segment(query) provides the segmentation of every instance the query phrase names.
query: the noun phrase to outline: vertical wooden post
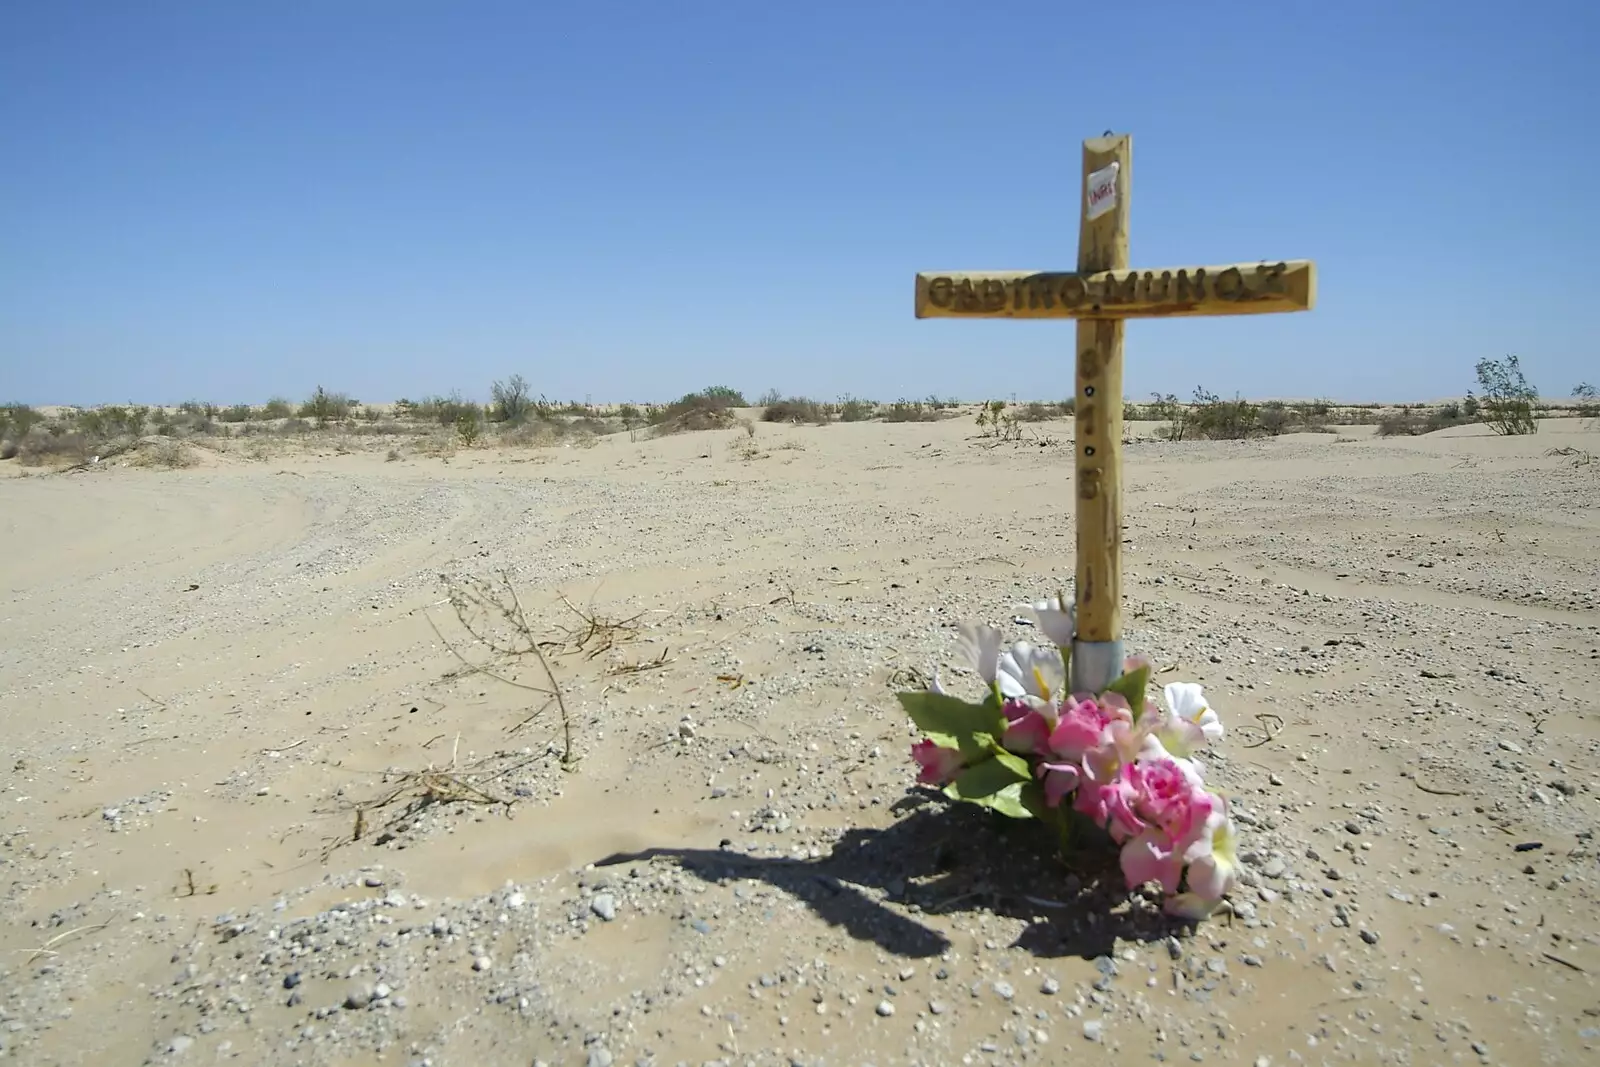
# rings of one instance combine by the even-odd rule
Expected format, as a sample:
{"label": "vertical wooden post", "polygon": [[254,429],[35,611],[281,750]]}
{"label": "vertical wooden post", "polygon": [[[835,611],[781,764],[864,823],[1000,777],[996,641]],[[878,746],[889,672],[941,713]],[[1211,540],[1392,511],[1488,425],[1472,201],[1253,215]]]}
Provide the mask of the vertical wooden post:
{"label": "vertical wooden post", "polygon": [[[1072,690],[1099,693],[1121,673],[1123,658],[1121,622],[1121,438],[1122,430],[1124,322],[1121,318],[1081,318],[1076,333],[1075,449],[1076,531],[1076,629],[1072,660]],[[1083,142],[1078,272],[1086,273],[1129,268],[1128,230],[1131,181],[1131,136],[1110,134]]]}

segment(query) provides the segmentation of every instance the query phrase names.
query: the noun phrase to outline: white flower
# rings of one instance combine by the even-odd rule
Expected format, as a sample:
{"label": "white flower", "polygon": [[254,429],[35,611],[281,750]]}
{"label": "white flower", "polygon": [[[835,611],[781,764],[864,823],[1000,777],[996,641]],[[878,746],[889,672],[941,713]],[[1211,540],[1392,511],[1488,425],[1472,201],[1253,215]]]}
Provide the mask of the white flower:
{"label": "white flower", "polygon": [[1048,707],[1065,688],[1065,674],[1061,654],[1055,649],[1042,648],[1020,640],[999,657],[996,678],[1002,697],[1009,699],[1025,699],[1032,705],[1036,699]]}
{"label": "white flower", "polygon": [[1206,702],[1201,685],[1194,683],[1171,683],[1164,687],[1163,693],[1170,712],[1173,716],[1200,727],[1208,744],[1223,739],[1224,729],[1217,714]]}
{"label": "white flower", "polygon": [[993,686],[996,681],[997,667],[1003,636],[999,629],[983,624],[960,623],[957,627],[958,643],[970,664],[986,685]]}
{"label": "white flower", "polygon": [[1033,603],[1030,609],[1040,631],[1058,648],[1069,648],[1075,638],[1075,606],[1064,603],[1062,596],[1053,596]]}

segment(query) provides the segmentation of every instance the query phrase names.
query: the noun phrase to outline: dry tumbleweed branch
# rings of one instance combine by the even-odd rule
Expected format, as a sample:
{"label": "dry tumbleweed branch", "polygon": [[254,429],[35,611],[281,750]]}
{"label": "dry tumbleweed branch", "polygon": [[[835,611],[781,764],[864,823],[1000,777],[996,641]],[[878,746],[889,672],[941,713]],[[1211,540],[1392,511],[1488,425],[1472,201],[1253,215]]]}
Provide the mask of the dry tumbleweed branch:
{"label": "dry tumbleweed branch", "polygon": [[[490,654],[484,662],[476,662],[444,636],[430,614],[424,613],[441,642],[463,664],[456,676],[480,674],[514,687],[544,695],[545,699],[541,706],[512,728],[513,732],[539,718],[553,703],[559,711],[563,738],[561,760],[564,768],[575,764],[570,715],[561,689],[544,649],[552,643],[536,637],[509,575],[502,570],[494,583],[474,576],[454,578],[441,574],[448,600],[460,624],[478,646]],[[529,684],[513,675],[530,660],[537,663],[544,677],[545,685]]]}

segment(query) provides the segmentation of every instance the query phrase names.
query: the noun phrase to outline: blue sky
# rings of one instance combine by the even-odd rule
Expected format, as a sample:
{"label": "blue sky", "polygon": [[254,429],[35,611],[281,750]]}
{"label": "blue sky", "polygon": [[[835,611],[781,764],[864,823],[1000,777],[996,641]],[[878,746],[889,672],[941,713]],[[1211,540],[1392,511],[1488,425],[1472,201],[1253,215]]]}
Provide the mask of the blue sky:
{"label": "blue sky", "polygon": [[38,403],[301,398],[319,383],[373,401],[453,390],[483,398],[492,379],[519,372],[552,398],[661,399],[712,384],[813,395],[1061,398],[1071,392],[1072,323],[914,319],[913,274],[928,269],[1070,269],[1075,261],[1081,140],[1109,129],[1133,134],[1131,250],[1135,267],[1294,257],[1318,261],[1320,301],[1313,313],[1130,323],[1126,377],[1130,397],[1162,391],[1420,400],[1466,391],[1477,359],[1515,353],[1546,396],[1600,378],[1589,275],[1600,242],[1599,4],[1283,1],[1274,5],[879,2],[785,4],[700,0],[575,4],[321,0],[313,4],[8,0],[0,17],[0,399]]}

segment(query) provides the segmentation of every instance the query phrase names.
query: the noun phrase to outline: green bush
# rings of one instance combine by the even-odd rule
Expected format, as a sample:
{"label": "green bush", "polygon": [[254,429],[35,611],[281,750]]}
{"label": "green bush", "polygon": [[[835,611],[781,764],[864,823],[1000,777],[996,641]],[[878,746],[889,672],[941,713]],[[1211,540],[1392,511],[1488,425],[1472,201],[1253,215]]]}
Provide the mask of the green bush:
{"label": "green bush", "polygon": [[800,397],[790,397],[766,402],[762,415],[762,421],[774,423],[807,423],[821,425],[831,421],[831,414],[826,406],[812,399]]}
{"label": "green bush", "polygon": [[1474,368],[1482,395],[1475,397],[1470,391],[1467,397],[1477,403],[1478,417],[1496,433],[1503,435],[1534,434],[1538,430],[1533,407],[1538,395],[1536,388],[1527,382],[1516,355],[1508,355],[1504,361],[1482,360]]}
{"label": "green bush", "polygon": [[261,418],[268,420],[282,419],[291,417],[294,413],[293,407],[288,399],[281,397],[273,397],[262,407]]}
{"label": "green bush", "polygon": [[348,395],[341,393],[329,393],[319,385],[314,393],[300,408],[298,413],[301,418],[314,420],[319,428],[325,428],[334,421],[341,421],[349,416],[354,406],[354,402]]}
{"label": "green bush", "polygon": [[919,401],[913,401],[902,398],[887,406],[882,412],[883,421],[893,423],[934,421],[938,419],[938,409],[932,408]]}
{"label": "green bush", "polygon": [[0,404],[0,439],[18,440],[28,435],[31,430],[45,420],[45,416],[28,405],[20,403]]}
{"label": "green bush", "polygon": [[838,404],[840,422],[855,422],[866,421],[872,418],[876,411],[876,404],[870,401],[846,395],[841,398]]}
{"label": "green bush", "polygon": [[241,423],[250,421],[255,417],[255,413],[251,406],[246,404],[234,404],[221,412],[219,418],[223,423]]}
{"label": "green bush", "polygon": [[742,395],[725,387],[713,387],[689,394],[672,403],[664,406],[651,406],[647,410],[647,417],[659,434],[722,428],[731,425],[735,418],[732,408],[747,406]]}
{"label": "green bush", "polygon": [[497,380],[491,384],[491,417],[497,422],[519,425],[533,413],[534,406],[529,385],[520,374],[514,374],[504,382]]}

